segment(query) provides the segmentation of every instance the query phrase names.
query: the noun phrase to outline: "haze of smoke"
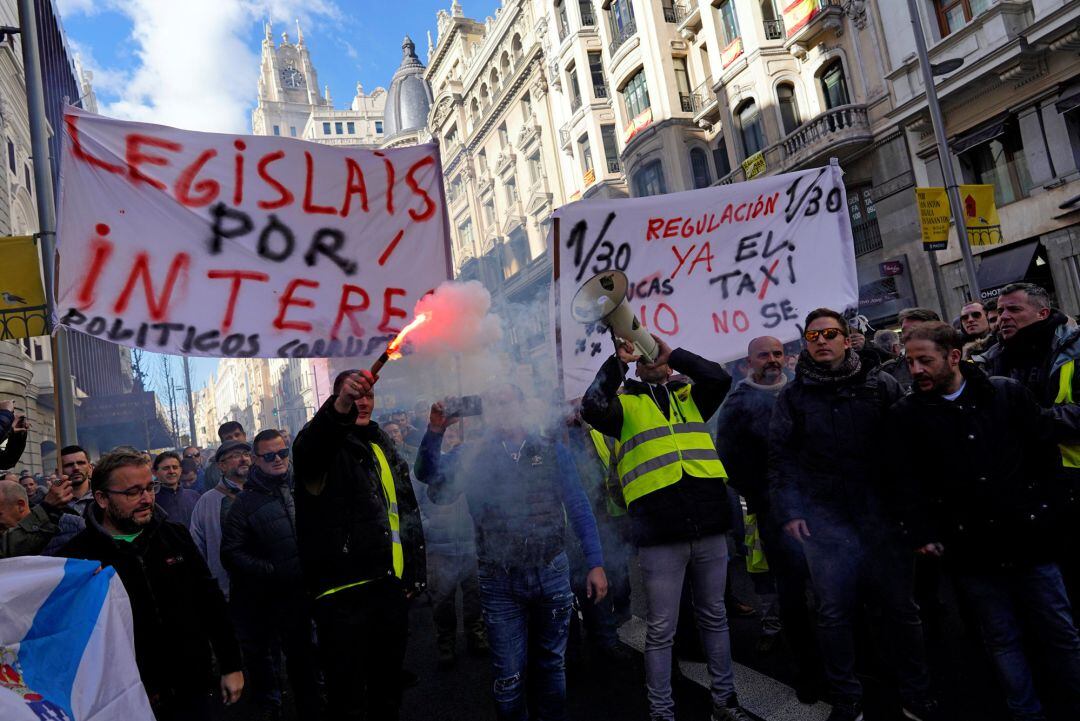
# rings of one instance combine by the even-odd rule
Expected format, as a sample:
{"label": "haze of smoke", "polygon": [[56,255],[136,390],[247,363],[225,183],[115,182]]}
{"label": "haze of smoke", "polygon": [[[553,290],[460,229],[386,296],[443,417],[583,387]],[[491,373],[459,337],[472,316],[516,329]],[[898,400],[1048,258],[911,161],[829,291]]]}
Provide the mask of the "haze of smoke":
{"label": "haze of smoke", "polygon": [[477,281],[458,282],[448,281],[443,283],[432,293],[421,298],[415,306],[415,315],[430,313],[430,320],[413,331],[409,338],[412,349],[418,355],[432,357],[453,353],[474,353],[481,352],[497,344],[503,337],[498,317],[489,314],[491,303],[490,293]]}

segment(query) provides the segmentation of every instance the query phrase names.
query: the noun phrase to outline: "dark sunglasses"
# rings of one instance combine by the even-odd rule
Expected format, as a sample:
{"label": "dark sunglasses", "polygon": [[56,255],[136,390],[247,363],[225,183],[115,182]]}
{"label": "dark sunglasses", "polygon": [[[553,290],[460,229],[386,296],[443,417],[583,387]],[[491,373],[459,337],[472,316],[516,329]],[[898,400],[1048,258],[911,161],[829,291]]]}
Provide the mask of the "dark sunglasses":
{"label": "dark sunglasses", "polygon": [[183,458],[196,458],[201,457],[201,452],[195,452],[197,453],[190,454],[186,454]]}
{"label": "dark sunglasses", "polygon": [[961,314],[961,320],[974,319],[979,319],[983,317],[983,313],[980,311],[976,311],[968,314]]}
{"label": "dark sunglasses", "polygon": [[287,447],[278,451],[259,454],[259,457],[267,463],[272,463],[277,458],[283,459],[283,460],[288,458],[290,454],[290,450]]}
{"label": "dark sunglasses", "polygon": [[809,330],[804,332],[803,337],[808,342],[814,342],[821,336],[830,341],[843,334],[842,330],[838,328],[827,328],[820,330]]}

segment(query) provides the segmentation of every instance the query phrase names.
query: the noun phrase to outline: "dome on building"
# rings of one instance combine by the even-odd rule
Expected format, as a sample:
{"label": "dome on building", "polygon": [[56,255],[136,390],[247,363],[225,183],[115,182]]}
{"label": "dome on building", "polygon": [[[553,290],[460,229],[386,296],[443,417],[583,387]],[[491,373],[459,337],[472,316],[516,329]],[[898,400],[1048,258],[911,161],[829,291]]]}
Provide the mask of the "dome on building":
{"label": "dome on building", "polygon": [[416,55],[414,42],[406,35],[402,45],[403,57],[402,62],[392,79],[388,92],[385,108],[385,132],[388,137],[400,133],[425,128],[433,99],[431,88],[423,75],[425,67]]}

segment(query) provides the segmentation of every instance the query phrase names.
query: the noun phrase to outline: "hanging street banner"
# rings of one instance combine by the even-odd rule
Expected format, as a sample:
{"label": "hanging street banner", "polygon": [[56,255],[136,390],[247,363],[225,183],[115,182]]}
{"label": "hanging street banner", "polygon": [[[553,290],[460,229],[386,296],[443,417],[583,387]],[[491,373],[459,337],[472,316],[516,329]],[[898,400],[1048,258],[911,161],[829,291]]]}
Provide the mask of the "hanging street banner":
{"label": "hanging street banner", "polygon": [[613,347],[604,323],[580,324],[571,317],[571,304],[577,289],[596,274],[615,269],[625,272],[630,282],[627,299],[639,322],[674,348],[680,346],[714,360],[728,361],[745,356],[748,342],[756,336],[771,335],[785,342],[799,338],[806,313],[823,305],[843,312],[858,305],[858,288],[850,217],[839,165],[828,166],[694,191],[631,199],[591,200],[565,205],[554,213],[560,224],[553,312],[561,330],[561,363],[566,399],[581,397]]}
{"label": "hanging street banner", "polygon": [[11,340],[46,335],[48,331],[46,322],[47,318],[46,301],[41,276],[39,254],[33,237],[29,236],[0,237],[0,255],[4,260],[4,271],[0,284],[0,340]]}
{"label": "hanging street banner", "polygon": [[925,251],[933,251],[947,249],[950,225],[950,206],[945,188],[933,187],[922,187],[915,189],[919,213],[922,243]]}
{"label": "hanging street banner", "polygon": [[964,221],[970,246],[996,245],[1004,242],[994,196],[994,186],[987,184],[981,185],[959,185],[964,211]]}
{"label": "hanging street banner", "polygon": [[439,152],[434,144],[379,151],[323,145],[285,137],[212,134],[109,119],[69,107],[65,115],[58,241],[57,321],[66,327],[127,346],[168,353],[222,357],[321,357],[377,355],[406,322],[418,298],[450,277],[446,212]]}

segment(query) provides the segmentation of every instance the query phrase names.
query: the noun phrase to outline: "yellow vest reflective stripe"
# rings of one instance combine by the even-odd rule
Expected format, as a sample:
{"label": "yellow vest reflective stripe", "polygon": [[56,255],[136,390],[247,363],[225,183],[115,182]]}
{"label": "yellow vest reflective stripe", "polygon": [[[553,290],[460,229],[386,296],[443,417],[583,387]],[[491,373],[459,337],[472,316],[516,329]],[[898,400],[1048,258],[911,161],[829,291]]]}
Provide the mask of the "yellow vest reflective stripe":
{"label": "yellow vest reflective stripe", "polygon": [[[1055,400],[1055,404],[1070,404],[1074,403],[1072,391],[1076,360],[1070,360],[1060,369],[1058,394]],[[1080,468],[1080,444],[1073,444],[1069,445],[1061,444],[1059,448],[1061,453],[1063,467]]]}
{"label": "yellow vest reflective stripe", "polygon": [[669,395],[670,405],[669,417],[665,418],[652,398],[645,395],[627,394],[618,396],[623,412],[623,428],[615,453],[617,467],[625,501],[627,505],[647,494],[677,483],[685,473],[700,478],[726,478],[726,472],[717,454],[714,441],[692,397],[690,386],[685,386]]}
{"label": "yellow vest reflective stripe", "polygon": [[614,497],[616,493],[622,494],[613,488],[614,482],[611,464],[611,457],[614,444],[614,440],[594,429],[590,428],[589,433],[600,460],[606,470],[604,485],[606,510],[611,517],[617,517],[625,515],[626,511]]}
{"label": "yellow vest reflective stripe", "polygon": [[[398,578],[402,578],[404,569],[404,557],[400,531],[400,520],[394,478],[385,454],[379,446],[373,443],[371,447],[376,458],[380,473],[380,479],[384,495],[387,501],[389,522],[392,546],[392,562],[394,575]],[[320,594],[315,598],[320,599],[346,589],[362,586],[379,579],[367,579],[332,588]]]}

